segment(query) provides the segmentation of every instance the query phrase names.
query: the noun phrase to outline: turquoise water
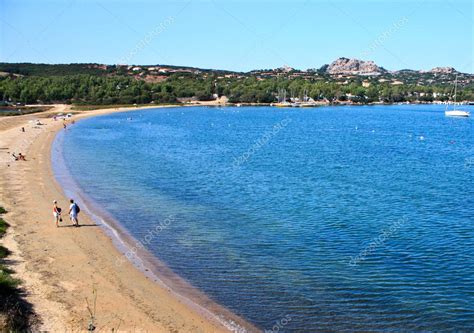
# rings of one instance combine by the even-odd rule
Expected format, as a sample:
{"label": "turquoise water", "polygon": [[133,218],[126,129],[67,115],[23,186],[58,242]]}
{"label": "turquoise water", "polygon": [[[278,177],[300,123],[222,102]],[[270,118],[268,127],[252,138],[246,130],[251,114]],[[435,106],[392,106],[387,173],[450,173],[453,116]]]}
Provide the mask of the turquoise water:
{"label": "turquoise water", "polygon": [[263,329],[281,332],[439,330],[474,330],[474,231],[473,186],[474,152],[473,119],[445,118],[442,105],[395,106],[327,107],[308,109],[286,109],[266,107],[156,109],[109,115],[84,120],[69,128],[61,139],[67,168],[85,193],[108,212],[136,239],[178,274],[219,303]]}

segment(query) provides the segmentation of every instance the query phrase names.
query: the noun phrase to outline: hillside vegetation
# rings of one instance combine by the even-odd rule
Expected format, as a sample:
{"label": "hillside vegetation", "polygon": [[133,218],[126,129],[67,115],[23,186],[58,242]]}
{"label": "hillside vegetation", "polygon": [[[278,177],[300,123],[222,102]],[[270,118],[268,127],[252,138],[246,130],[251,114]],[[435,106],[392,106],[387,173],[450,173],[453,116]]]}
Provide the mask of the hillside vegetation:
{"label": "hillside vegetation", "polygon": [[474,75],[457,72],[453,69],[440,70],[425,72],[409,70],[390,72],[373,64],[342,58],[332,64],[313,70],[300,71],[288,67],[270,70],[260,70],[243,73],[172,66],[112,66],[93,64],[50,65],[44,64],[16,64],[0,63],[0,98],[6,103],[68,103],[101,105],[108,104],[119,104],[178,103],[189,99],[205,101],[214,99],[226,95],[231,103],[269,103],[276,102],[279,91],[286,90],[288,98],[308,96],[315,100],[330,103],[384,103],[445,101],[452,99],[453,79],[458,78],[459,89],[457,97],[457,101],[474,101]]}

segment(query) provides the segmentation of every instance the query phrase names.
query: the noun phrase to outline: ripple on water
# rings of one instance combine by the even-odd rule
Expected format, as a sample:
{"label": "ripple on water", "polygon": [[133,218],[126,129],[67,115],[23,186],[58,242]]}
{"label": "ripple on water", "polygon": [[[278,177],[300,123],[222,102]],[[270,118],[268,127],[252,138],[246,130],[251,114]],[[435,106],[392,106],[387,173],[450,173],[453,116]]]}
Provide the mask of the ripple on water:
{"label": "ripple on water", "polygon": [[[285,320],[280,332],[336,331],[413,331],[474,330],[474,225],[472,168],[466,167],[466,159],[474,156],[472,119],[449,119],[444,116],[442,107],[429,105],[351,107],[290,110],[267,108],[210,108],[151,110],[105,116],[84,120],[71,127],[64,138],[66,163],[75,179],[87,194],[119,221],[139,241],[154,226],[168,217],[171,223],[151,239],[147,247],[177,273],[216,301],[264,329],[269,329]],[[292,120],[263,145],[251,147],[269,130],[284,119]],[[243,162],[236,166],[235,160],[243,156]]]}

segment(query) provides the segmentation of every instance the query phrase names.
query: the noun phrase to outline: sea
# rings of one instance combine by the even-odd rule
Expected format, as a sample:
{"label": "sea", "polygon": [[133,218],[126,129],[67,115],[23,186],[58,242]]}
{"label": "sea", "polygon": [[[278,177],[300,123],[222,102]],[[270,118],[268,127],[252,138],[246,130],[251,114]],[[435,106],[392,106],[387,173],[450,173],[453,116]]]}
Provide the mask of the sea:
{"label": "sea", "polygon": [[118,263],[128,260],[140,264],[140,253],[153,257],[174,274],[215,303],[266,332],[291,332],[368,331],[374,332],[425,331],[474,331],[474,118],[452,118],[444,116],[444,105],[380,105],[375,106],[334,106],[310,108],[244,107],[185,107],[146,109],[99,116],[78,121],[57,135],[52,155],[53,167],[67,194],[98,216],[98,224],[115,236],[123,235],[122,258],[117,258]]}

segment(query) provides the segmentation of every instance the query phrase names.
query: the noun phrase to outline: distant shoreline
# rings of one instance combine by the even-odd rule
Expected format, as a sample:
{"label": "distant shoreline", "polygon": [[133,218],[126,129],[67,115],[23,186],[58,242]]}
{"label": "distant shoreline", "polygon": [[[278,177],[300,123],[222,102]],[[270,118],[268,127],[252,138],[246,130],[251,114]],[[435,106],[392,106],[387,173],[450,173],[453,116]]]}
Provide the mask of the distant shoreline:
{"label": "distant shoreline", "polygon": [[[203,106],[226,107],[261,106],[276,106],[277,103],[222,103],[218,101],[198,101],[200,102],[188,103],[166,104],[139,104],[135,105],[109,104],[100,105],[94,104],[89,105],[87,104],[82,105],[72,104],[60,104],[67,106],[70,113],[74,114],[80,112],[86,112],[110,110],[110,112],[130,111],[144,109],[170,107],[186,107]],[[388,105],[446,105],[446,102],[434,101],[430,102],[426,101],[406,102],[391,103],[381,102],[359,103],[340,101],[334,103],[318,102],[313,106],[303,107],[303,109],[330,106],[343,106]],[[28,104],[23,106],[27,108],[45,108],[45,110],[38,110],[34,112],[22,114],[9,114],[3,115],[0,112],[0,117],[5,116],[18,116],[35,113],[37,114],[47,112],[57,104]],[[456,103],[459,105],[473,105],[474,101],[464,101]],[[14,110],[13,106],[8,108]]]}

